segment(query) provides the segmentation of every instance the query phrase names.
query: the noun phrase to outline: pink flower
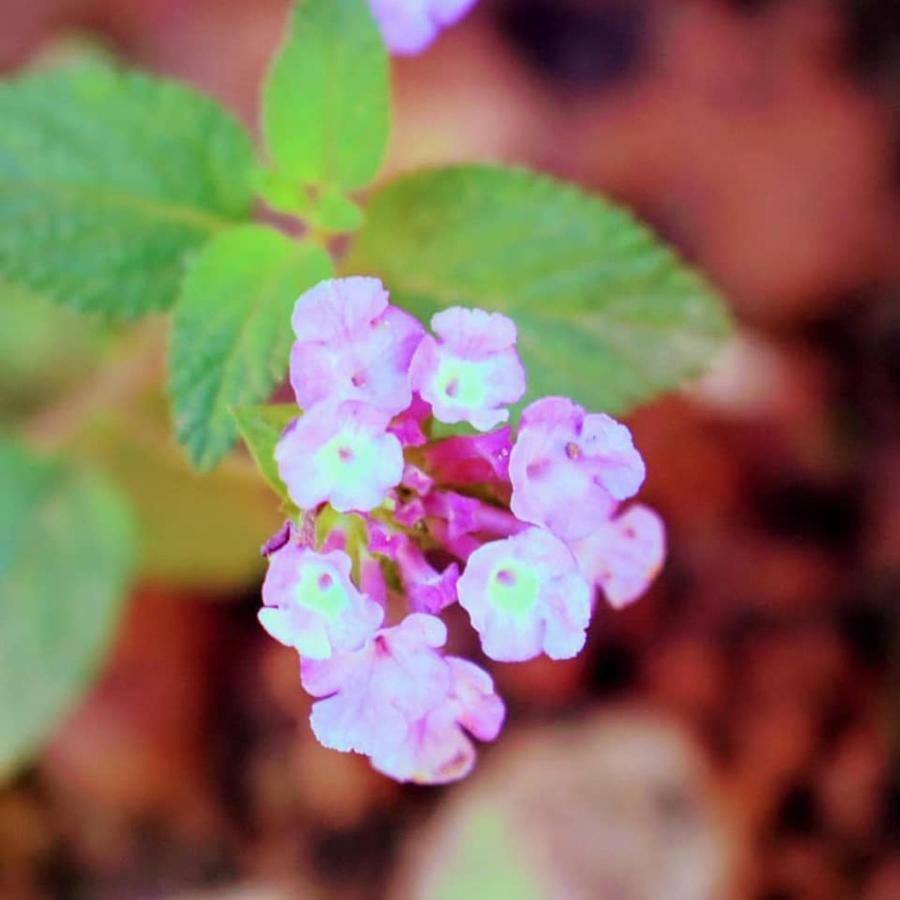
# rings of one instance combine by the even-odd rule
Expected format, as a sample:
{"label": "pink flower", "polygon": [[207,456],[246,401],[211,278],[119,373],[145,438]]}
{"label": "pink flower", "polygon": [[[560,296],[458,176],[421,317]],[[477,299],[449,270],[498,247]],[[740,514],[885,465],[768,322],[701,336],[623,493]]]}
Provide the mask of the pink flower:
{"label": "pink flower", "polygon": [[447,485],[465,485],[487,483],[505,486],[509,478],[509,462],[512,446],[510,429],[505,427],[486,434],[470,436],[455,436],[434,442],[423,448],[424,465],[435,480]]}
{"label": "pink flower", "polygon": [[386,432],[390,414],[355,401],[347,401],[338,405],[322,404],[313,407],[286,431],[276,446],[275,457],[280,475],[293,501],[302,509],[310,509],[327,500],[338,511],[369,511],[382,503],[388,490],[400,483],[404,465],[401,444],[395,436]]}
{"label": "pink flower", "polygon": [[422,325],[410,315],[388,304],[388,294],[379,280],[372,278],[352,277],[324,281],[301,296],[295,305],[292,322],[297,339],[291,353],[291,381],[299,406],[307,410],[321,402],[337,403],[346,400],[359,400],[394,415],[410,406],[411,394],[408,371],[412,356],[424,333]]}
{"label": "pink flower", "polygon": [[432,566],[415,544],[410,541],[404,541],[397,555],[397,559],[410,607],[414,611],[435,614],[457,601],[456,588],[459,575],[459,566],[455,563],[451,563],[440,572]]}
{"label": "pink flower", "polygon": [[411,611],[436,614],[456,601],[456,586],[459,574],[459,566],[453,562],[440,572],[431,565],[417,545],[405,534],[398,532],[389,532],[377,522],[370,522],[368,529],[371,551],[384,555],[397,564]]}
{"label": "pink flower", "polygon": [[534,658],[542,652],[555,659],[572,658],[582,649],[591,613],[591,587],[579,571],[575,557],[562,541],[544,529],[531,528],[506,539],[485,544],[473,552],[457,585],[459,602],[468,612],[474,628],[479,632],[484,652],[493,659],[500,661],[520,661]]}
{"label": "pink flower", "polygon": [[585,577],[603,590],[608,601],[614,608],[622,608],[635,600],[645,592],[662,567],[665,554],[665,531],[663,522],[652,509],[638,504],[603,525],[586,538],[572,544],[571,548]]}
{"label": "pink flower", "polygon": [[469,661],[455,657],[447,657],[445,661],[451,673],[451,688],[445,700],[410,728],[404,741],[396,749],[371,756],[375,769],[399,780],[430,784],[444,784],[464,778],[472,769],[477,755],[469,734],[483,741],[495,740],[501,730],[505,716],[505,706],[494,690],[493,681],[485,671]]}
{"label": "pink flower", "polygon": [[440,518],[447,522],[447,534],[451,541],[468,534],[481,534],[507,537],[512,534],[525,530],[528,526],[520,521],[507,510],[487,503],[477,498],[465,496],[452,491],[438,490],[430,492],[424,499],[423,506],[428,516]]}
{"label": "pink flower", "polygon": [[328,659],[334,652],[358,649],[381,624],[384,612],[381,606],[358,591],[350,580],[351,560],[344,552],[335,551],[324,555],[289,541],[269,556],[269,566],[262,590],[264,606],[259,613],[259,621],[273,638],[312,659]]}
{"label": "pink flower", "polygon": [[438,618],[413,612],[397,626],[378,631],[360,651],[338,655],[327,661],[301,660],[301,678],[306,691],[320,699],[313,706],[310,725],[322,745],[345,752],[354,751],[368,755],[377,769],[399,780],[434,783],[462,776],[471,764],[461,727],[487,739],[495,737],[502,723],[503,709],[488,676],[473,666],[444,659],[437,650],[446,641],[446,628]]}
{"label": "pink flower", "polygon": [[511,509],[516,516],[524,521],[544,526],[566,540],[576,540],[585,537],[609,519],[619,501],[626,499],[637,492],[645,476],[645,467],[626,427],[605,414],[586,414],[583,408],[567,398],[547,397],[530,404],[523,412],[517,440],[510,455],[510,478],[512,485]]}
{"label": "pink flower", "polygon": [[453,307],[436,314],[430,322],[440,341],[427,334],[422,340],[413,357],[410,369],[412,385],[431,406],[434,418],[446,423],[468,422],[480,431],[486,431],[507,420],[510,414],[504,407],[519,400],[525,392],[525,373],[514,347],[516,339],[515,325],[510,319],[498,313],[488,313],[483,310]]}
{"label": "pink flower", "polygon": [[390,432],[396,435],[404,447],[419,447],[429,442],[424,427],[431,415],[431,407],[421,397],[418,393],[413,393],[410,405],[399,413],[392,422],[389,428]]}
{"label": "pink flower", "polygon": [[453,24],[460,20],[477,0],[370,0],[372,11],[381,28],[385,42],[393,53],[400,55],[412,55],[420,52],[429,46],[442,28]]}

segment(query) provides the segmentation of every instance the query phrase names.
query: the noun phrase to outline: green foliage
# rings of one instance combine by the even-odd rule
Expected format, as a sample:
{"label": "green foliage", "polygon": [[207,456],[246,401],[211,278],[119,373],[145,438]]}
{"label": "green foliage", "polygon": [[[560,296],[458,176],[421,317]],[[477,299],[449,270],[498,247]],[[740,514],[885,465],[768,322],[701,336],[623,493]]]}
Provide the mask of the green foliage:
{"label": "green foliage", "polygon": [[386,52],[366,0],[301,0],[295,6],[286,39],[270,70],[263,94],[263,130],[271,157],[284,174],[304,185],[350,189],[364,186],[376,175],[383,156],[389,132],[389,66]]}
{"label": "green foliage", "polygon": [[169,363],[169,380],[175,430],[195,465],[205,470],[214,466],[231,447],[238,433],[229,407],[266,400],[278,380],[286,374],[292,336],[290,318],[297,295],[331,274],[331,260],[322,248],[296,243],[266,226],[245,225],[217,235],[189,264],[175,311]]}
{"label": "green foliage", "polygon": [[284,430],[299,414],[298,408],[292,404],[279,404],[275,405],[250,405],[234,408],[232,412],[241,435],[265,480],[287,505],[293,505],[287,490],[280,478],[274,458],[275,447]]}
{"label": "green foliage", "polygon": [[191,469],[184,455],[171,439],[166,399],[158,389],[132,398],[122,409],[99,417],[66,446],[67,454],[90,460],[121,485],[134,510],[141,536],[138,576],[142,579],[192,591],[235,593],[258,581],[262,566],[259,548],[283,521],[250,462],[232,458],[211,473],[201,474]]}
{"label": "green foliage", "polygon": [[0,280],[0,308],[2,312],[2,326],[0,330],[0,419],[17,419],[34,411],[102,367],[114,336],[109,326],[52,303],[44,297],[8,285]]}
{"label": "green foliage", "polygon": [[710,287],[625,210],[543,176],[523,171],[484,166],[461,166],[412,174],[377,191],[367,208],[366,221],[343,268],[349,273],[377,274],[385,280],[395,301],[423,317],[452,304],[479,306],[511,315],[519,328],[519,347],[529,375],[529,395],[566,394],[595,409],[618,413],[701,372],[729,331],[723,307]]}
{"label": "green foliage", "polygon": [[437,858],[436,864],[427,868],[418,889],[432,900],[465,900],[476,897],[485,900],[539,900],[545,894],[539,889],[534,868],[535,860],[529,856],[516,824],[509,821],[507,815],[482,800],[457,809],[454,821],[453,839]]}
{"label": "green foliage", "polygon": [[42,740],[87,684],[112,634],[131,572],[134,555],[134,532],[129,509],[116,490],[97,474],[69,465],[34,458],[13,442],[0,438],[0,596],[0,779],[11,772],[29,750]]}
{"label": "green foliage", "polygon": [[364,220],[364,215],[360,207],[337,190],[332,188],[326,188],[317,199],[316,203],[308,217],[311,224],[315,227],[329,234],[335,234],[351,232],[360,228]]}
{"label": "green foliage", "polygon": [[28,76],[0,87],[0,275],[12,283],[83,310],[129,318],[169,306],[175,300],[183,256],[221,228],[247,218],[252,198],[249,179],[253,152],[248,136],[216,103],[181,85],[122,70],[94,61],[63,70]]}

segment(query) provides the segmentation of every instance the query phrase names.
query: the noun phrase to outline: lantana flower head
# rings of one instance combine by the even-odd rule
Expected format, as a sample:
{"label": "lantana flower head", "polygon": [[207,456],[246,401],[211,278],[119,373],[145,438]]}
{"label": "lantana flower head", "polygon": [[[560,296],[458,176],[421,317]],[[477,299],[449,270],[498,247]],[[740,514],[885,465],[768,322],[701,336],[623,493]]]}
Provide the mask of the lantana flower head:
{"label": "lantana flower head", "polygon": [[291,354],[290,379],[299,405],[303,410],[323,402],[338,403],[345,400],[361,401],[393,415],[407,409],[411,399],[409,367],[413,355],[425,331],[415,318],[388,303],[388,295],[379,279],[363,277],[325,280],[301,296],[295,306],[292,322],[296,338]]}
{"label": "lantana flower head", "polygon": [[[401,781],[443,783],[465,776],[475,761],[474,739],[493,740],[506,714],[489,674],[467,660],[442,655],[448,632],[438,615],[458,602],[466,611],[487,656],[499,661],[574,657],[584,646],[595,594],[601,590],[614,608],[629,603],[645,590],[663,561],[664,537],[661,520],[645,506],[620,507],[644,481],[644,464],[626,427],[603,414],[589,414],[571,400],[551,396],[526,408],[515,438],[509,426],[498,427],[525,390],[524,372],[515,349],[516,328],[508,317],[479,310],[450,308],[432,318],[433,337],[390,304],[380,281],[353,278],[326,282],[301,297],[295,309],[291,377],[303,411],[282,436],[274,453],[280,475],[301,515],[269,541],[263,551],[270,558],[259,621],[276,639],[300,652],[302,685],[316,698],[311,715],[312,730],[326,747],[366,754],[375,768]],[[484,433],[432,439],[432,421],[466,422]]]}
{"label": "lantana flower head", "polygon": [[439,421],[452,424],[466,421],[481,431],[486,431],[509,419],[508,405],[516,402],[524,395],[526,384],[524,370],[515,350],[516,328],[512,320],[498,313],[488,313],[482,310],[452,307],[433,316],[431,326],[437,337],[429,335],[423,338],[413,357],[410,370],[413,388],[431,405],[434,417]]}
{"label": "lantana flower head", "polygon": [[370,0],[373,13],[380,26],[385,42],[393,53],[400,55],[416,54],[427,48],[434,40],[441,29],[458,22],[478,0]]}
{"label": "lantana flower head", "polygon": [[567,398],[547,397],[532,403],[523,411],[517,439],[510,455],[511,509],[521,520],[546,527],[565,540],[576,540],[585,537],[608,520],[620,501],[634,495],[644,480],[645,470],[643,459],[634,447],[628,428],[605,414],[587,414],[583,408]]}
{"label": "lantana flower head", "polygon": [[598,528],[589,536],[572,544],[572,550],[586,578],[602,590],[608,602],[615,608],[623,608],[642,595],[656,576],[662,566],[665,553],[665,530],[661,517],[643,504],[636,504]]}
{"label": "lantana flower head", "polygon": [[459,601],[469,614],[474,628],[479,632],[484,652],[491,658],[500,661],[520,661],[533,658],[543,653],[554,659],[564,659],[577,655],[584,645],[586,629],[590,619],[592,589],[580,571],[573,555],[565,543],[545,529],[530,528],[512,537],[484,544],[471,555],[457,585]]}
{"label": "lantana flower head", "polygon": [[273,638],[312,659],[327,659],[335,652],[358,649],[382,623],[384,610],[378,603],[358,591],[350,579],[352,561],[346,553],[336,550],[324,555],[290,540],[269,556],[269,567],[262,587],[263,607],[259,613],[259,621]]}
{"label": "lantana flower head", "polygon": [[354,400],[334,405],[326,403],[313,406],[288,429],[276,446],[275,457],[280,474],[293,501],[302,509],[311,509],[326,501],[340,512],[371,510],[383,502],[388,490],[400,483],[404,465],[402,447],[396,436],[387,432],[390,414]]}
{"label": "lantana flower head", "polygon": [[442,782],[465,774],[467,767],[460,764],[461,752],[469,761],[475,753],[459,728],[463,727],[492,739],[500,729],[504,710],[486,673],[476,675],[466,667],[455,667],[437,651],[446,642],[446,626],[433,616],[413,612],[398,625],[378,631],[362,649],[323,661],[301,660],[302,685],[312,696],[322,698],[312,706],[311,725],[319,741],[327,747],[369,755],[375,768],[401,781]]}

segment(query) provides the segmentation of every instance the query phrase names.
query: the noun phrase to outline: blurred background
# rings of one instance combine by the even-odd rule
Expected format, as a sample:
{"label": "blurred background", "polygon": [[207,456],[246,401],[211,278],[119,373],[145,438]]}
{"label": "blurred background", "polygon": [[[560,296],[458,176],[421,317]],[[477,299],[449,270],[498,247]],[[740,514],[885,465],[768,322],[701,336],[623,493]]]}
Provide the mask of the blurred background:
{"label": "blurred background", "polygon": [[[140,362],[136,400],[88,423],[66,404],[67,391],[107,358],[111,335],[92,322],[5,292],[0,333],[0,416],[36,435],[65,407],[71,452],[100,458],[137,503],[145,543],[141,576],[111,657],[94,687],[29,767],[0,789],[0,898],[333,898],[701,900],[708,898],[896,900],[900,895],[900,257],[900,5],[891,0],[483,0],[473,14],[420,58],[395,62],[395,134],[386,173],[452,160],[495,159],[538,167],[629,204],[721,287],[739,323],[735,340],[703,383],[640,409],[629,419],[651,474],[642,498],[660,509],[671,528],[668,564],[650,595],[622,613],[599,607],[588,648],[577,660],[491,667],[511,710],[508,728],[465,784],[439,789],[398,786],[372,772],[364,759],[325,751],[311,738],[293,654],[268,640],[255,621],[261,567],[256,548],[277,523],[275,503],[239,458],[206,479],[190,474],[167,434],[157,358]],[[1,0],[0,69],[7,74],[77,52],[86,38],[100,43],[129,63],[194,83],[253,124],[258,87],[286,15],[286,0]]]}

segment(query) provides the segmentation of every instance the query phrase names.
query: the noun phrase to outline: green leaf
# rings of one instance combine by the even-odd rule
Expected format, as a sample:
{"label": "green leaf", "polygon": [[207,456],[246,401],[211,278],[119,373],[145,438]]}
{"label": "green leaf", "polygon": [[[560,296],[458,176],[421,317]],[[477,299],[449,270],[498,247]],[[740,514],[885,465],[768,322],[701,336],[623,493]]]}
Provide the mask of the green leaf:
{"label": "green leaf", "polygon": [[95,374],[103,364],[114,338],[113,330],[109,325],[54,304],[42,296],[9,285],[0,279],[0,308],[2,312],[2,326],[0,330],[0,419],[20,419],[32,414],[43,405],[58,399],[74,386]]}
{"label": "green leaf", "polygon": [[212,468],[232,446],[238,433],[229,409],[234,406],[266,400],[278,380],[286,374],[292,337],[290,319],[297,295],[331,274],[331,260],[325,251],[316,246],[299,244],[266,226],[246,225],[224,232],[212,240],[190,263],[175,310],[169,360],[169,380],[175,431],[197,468]]}
{"label": "green leaf", "polygon": [[130,577],[135,556],[134,528],[128,507],[114,488],[92,471],[32,457],[9,440],[0,439],[0,616],[0,779],[6,776],[42,741],[85,688],[111,638]]}
{"label": "green leaf", "polygon": [[255,192],[272,210],[291,216],[305,217],[312,208],[313,201],[306,189],[280,171],[271,170],[263,167],[258,167],[254,170],[252,178]]}
{"label": "green leaf", "polygon": [[275,447],[284,430],[301,413],[294,404],[272,404],[270,405],[250,405],[234,408],[232,412],[241,435],[265,480],[286,504],[293,505],[288,493],[279,475],[274,456]]}
{"label": "green leaf", "polygon": [[316,203],[309,215],[309,219],[312,225],[329,234],[336,234],[352,232],[360,228],[364,220],[364,215],[360,207],[337,190],[326,188],[317,199]]}
{"label": "green leaf", "polygon": [[397,302],[423,318],[450,305],[478,306],[510,315],[518,325],[520,351],[527,369],[530,399],[544,394],[568,394],[589,407],[618,413],[701,372],[729,332],[727,314],[711,287],[624,209],[543,176],[524,171],[484,166],[462,166],[413,174],[388,185],[371,197],[364,224],[343,267],[348,272],[382,276]]}
{"label": "green leaf", "polygon": [[155,384],[147,392],[96,418],[67,444],[66,453],[75,458],[91,460],[120,485],[132,504],[141,534],[139,576],[142,580],[200,593],[207,597],[216,591],[228,598],[258,583],[263,567],[258,548],[283,522],[267,488],[263,486],[251,462],[234,456],[211,473],[201,474],[192,469],[171,436],[167,399]]}
{"label": "green leaf", "polygon": [[80,309],[128,318],[170,306],[175,298],[184,255],[224,227],[248,218],[251,199],[252,146],[244,129],[213,101],[177,84],[113,68],[96,60],[50,73],[30,75],[0,87],[0,275],[12,283]]}
{"label": "green leaf", "polygon": [[299,0],[293,11],[284,44],[274,62],[264,88],[262,128],[271,157],[287,175],[306,185],[324,186],[333,185],[350,190],[366,185],[376,175],[384,153],[389,132],[389,67],[387,54],[366,0]]}

